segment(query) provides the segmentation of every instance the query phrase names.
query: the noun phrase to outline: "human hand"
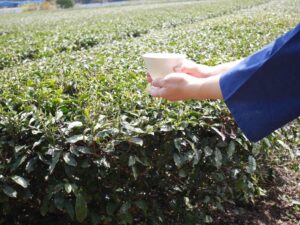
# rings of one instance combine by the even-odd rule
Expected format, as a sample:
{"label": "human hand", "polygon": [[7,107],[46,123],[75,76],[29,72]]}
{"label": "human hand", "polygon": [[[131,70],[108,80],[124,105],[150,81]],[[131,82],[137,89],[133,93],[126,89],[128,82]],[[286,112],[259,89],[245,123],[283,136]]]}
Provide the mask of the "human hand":
{"label": "human hand", "polygon": [[[194,99],[200,100],[209,99],[218,99],[222,98],[221,90],[219,83],[219,76],[215,76],[210,78],[198,78],[182,73],[172,73],[163,78],[157,79],[151,81],[151,87],[149,91],[153,97],[159,97],[164,98],[170,101],[176,101]],[[148,79],[151,78],[148,74]]]}
{"label": "human hand", "polygon": [[150,74],[148,72],[146,76],[147,82],[151,84],[153,80]]}
{"label": "human hand", "polygon": [[174,70],[175,72],[180,73],[185,73],[195,77],[202,78],[208,77],[211,76],[218,74],[216,73],[215,72],[214,67],[209,66],[195,63],[194,61],[186,59],[181,66],[175,67]]}
{"label": "human hand", "polygon": [[207,77],[219,75],[226,72],[231,69],[242,61],[243,59],[238,60],[213,66],[209,66],[201,64],[198,64],[191,60],[186,59],[180,67],[173,68],[175,72],[190,74],[189,75],[201,78],[205,78]]}
{"label": "human hand", "polygon": [[[214,66],[209,66],[201,64],[198,64],[191,60],[186,59],[181,66],[175,67],[174,70],[175,73],[183,73],[199,78],[205,78],[218,75],[225,72],[229,70],[239,63],[242,60],[239,60]],[[152,79],[149,73],[147,75],[147,80],[150,84],[152,81]]]}
{"label": "human hand", "polygon": [[170,101],[175,101],[193,99],[195,98],[195,94],[196,90],[201,84],[201,80],[183,73],[173,73],[168,75],[163,78],[155,79],[157,80],[152,80],[150,75],[148,75],[148,79],[150,78],[151,85],[152,85],[149,91],[152,96],[157,97],[161,97],[166,99]]}

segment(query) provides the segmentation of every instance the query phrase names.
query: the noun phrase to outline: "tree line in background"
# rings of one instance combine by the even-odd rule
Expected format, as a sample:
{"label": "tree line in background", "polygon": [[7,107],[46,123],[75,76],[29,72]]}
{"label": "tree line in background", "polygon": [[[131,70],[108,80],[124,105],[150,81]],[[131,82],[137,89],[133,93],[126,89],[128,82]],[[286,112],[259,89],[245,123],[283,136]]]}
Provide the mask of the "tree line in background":
{"label": "tree line in background", "polygon": [[55,3],[62,8],[70,8],[75,7],[73,6],[77,3],[83,4],[96,3],[101,3],[116,2],[125,1],[123,0],[48,0],[53,2]]}
{"label": "tree line in background", "polygon": [[[8,4],[1,5],[0,3],[0,8],[12,8],[19,7],[23,9],[22,11],[46,10],[60,8],[71,8],[75,6],[75,4],[80,4],[101,3],[108,3],[127,2],[130,4],[146,4],[153,3],[172,2],[176,2],[185,1],[183,0],[45,0],[37,1],[31,0],[33,1],[21,0],[6,0],[5,3],[12,3],[7,5]],[[1,4],[2,0],[0,0]],[[195,1],[197,0],[192,0]]]}
{"label": "tree line in background", "polygon": [[128,1],[126,0],[27,0],[4,0],[6,1],[0,0],[0,8],[17,8],[15,7],[22,8],[24,12],[25,11],[45,10],[54,9],[58,7],[61,8],[71,8],[75,6],[75,4],[79,4],[100,3],[104,3],[121,2]]}

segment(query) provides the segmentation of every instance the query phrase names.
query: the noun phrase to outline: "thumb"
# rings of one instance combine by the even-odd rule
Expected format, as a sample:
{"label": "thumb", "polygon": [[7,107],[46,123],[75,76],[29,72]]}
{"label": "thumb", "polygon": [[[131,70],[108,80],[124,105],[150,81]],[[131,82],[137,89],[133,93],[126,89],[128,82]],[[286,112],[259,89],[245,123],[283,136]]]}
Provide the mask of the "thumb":
{"label": "thumb", "polygon": [[165,80],[161,78],[159,78],[157,79],[152,81],[152,83],[151,83],[153,87],[159,87],[160,88],[164,86],[165,82]]}
{"label": "thumb", "polygon": [[164,89],[163,88],[155,87],[152,86],[149,91],[150,95],[152,95],[154,97],[162,97]]}
{"label": "thumb", "polygon": [[192,72],[194,68],[197,64],[194,62],[190,60],[186,59],[181,65],[174,68],[174,71],[177,72],[187,73]]}
{"label": "thumb", "polygon": [[190,60],[186,59],[181,63],[181,64],[176,66],[173,68],[174,72],[181,73],[179,72],[184,72],[182,71],[186,68],[186,64],[188,64]]}
{"label": "thumb", "polygon": [[174,73],[175,72],[179,73],[184,71],[181,71],[185,68],[181,65],[179,66],[174,67],[173,71],[174,69]]}

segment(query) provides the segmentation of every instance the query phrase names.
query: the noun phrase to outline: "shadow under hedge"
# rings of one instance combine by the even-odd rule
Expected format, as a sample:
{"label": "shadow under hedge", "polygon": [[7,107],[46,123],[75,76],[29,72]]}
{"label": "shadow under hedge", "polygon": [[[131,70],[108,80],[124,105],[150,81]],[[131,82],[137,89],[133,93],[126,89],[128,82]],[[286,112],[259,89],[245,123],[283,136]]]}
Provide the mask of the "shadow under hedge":
{"label": "shadow under hedge", "polygon": [[[208,223],[213,221],[212,215],[214,211],[224,211],[223,204],[232,204],[253,201],[255,195],[259,195],[261,190],[258,185],[257,166],[251,150],[253,146],[244,139],[240,134],[234,140],[228,136],[225,140],[213,130],[206,130],[202,127],[187,127],[183,130],[178,131],[174,130],[131,138],[127,141],[114,139],[117,130],[99,132],[93,137],[83,130],[79,121],[67,125],[72,127],[71,138],[67,138],[60,135],[61,140],[56,140],[56,145],[51,147],[51,139],[47,139],[44,134],[33,135],[35,128],[29,125],[27,129],[19,130],[16,139],[12,139],[11,130],[7,131],[7,125],[2,123],[0,127],[1,139],[1,153],[0,182],[2,190],[0,197],[2,223],[19,224],[44,224],[56,217],[56,223],[73,224],[77,221],[81,224],[195,224],[200,221]],[[56,133],[61,134],[63,130],[62,126]],[[101,142],[96,142],[97,138],[101,138]],[[33,117],[28,117],[26,124]],[[80,136],[83,132],[85,137]]]}

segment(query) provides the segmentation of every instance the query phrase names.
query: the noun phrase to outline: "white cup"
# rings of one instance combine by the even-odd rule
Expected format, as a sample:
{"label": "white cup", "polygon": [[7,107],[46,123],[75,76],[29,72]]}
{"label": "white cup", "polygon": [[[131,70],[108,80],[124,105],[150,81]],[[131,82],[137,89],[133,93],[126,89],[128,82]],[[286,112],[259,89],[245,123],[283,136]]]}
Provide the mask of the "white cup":
{"label": "white cup", "polygon": [[182,54],[168,53],[147,53],[142,56],[143,58],[148,72],[154,80],[158,78],[162,78],[167,75],[174,72],[174,68],[182,65],[183,62],[186,57],[186,56]]}

